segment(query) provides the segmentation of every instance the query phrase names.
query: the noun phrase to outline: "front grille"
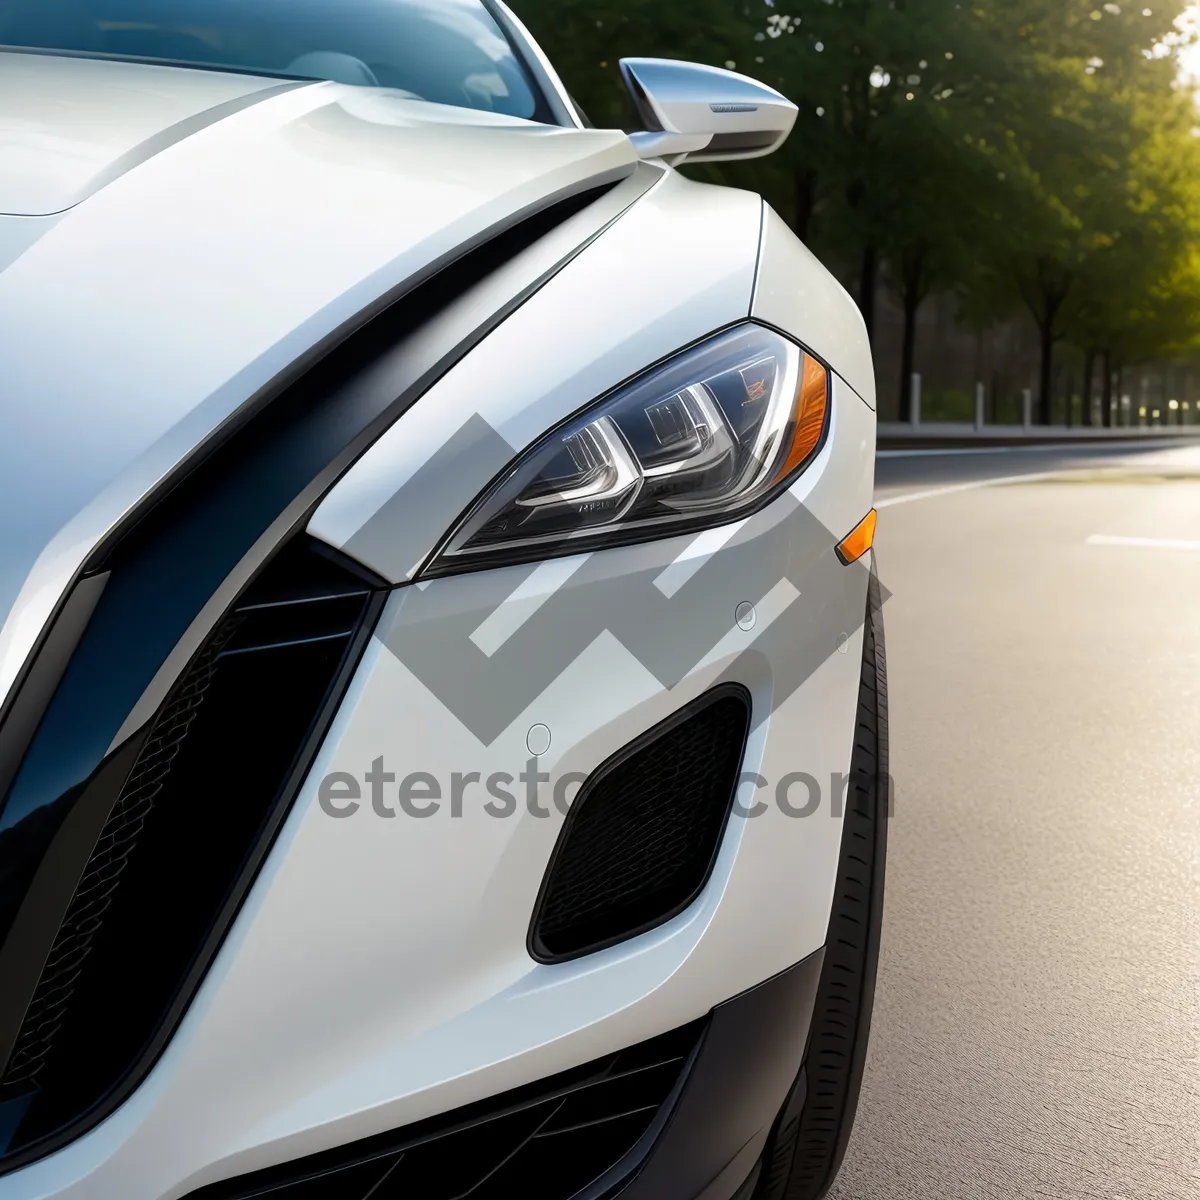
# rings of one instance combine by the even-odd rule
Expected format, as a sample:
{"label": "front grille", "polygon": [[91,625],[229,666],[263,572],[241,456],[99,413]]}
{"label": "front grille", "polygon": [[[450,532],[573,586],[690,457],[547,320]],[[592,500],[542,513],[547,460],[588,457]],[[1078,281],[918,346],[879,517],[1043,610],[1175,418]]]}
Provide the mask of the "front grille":
{"label": "front grille", "polygon": [[652,730],[600,767],[584,784],[570,810],[544,881],[531,928],[530,952],[542,962],[564,961],[637,935],[677,915],[698,896],[710,874],[735,795],[749,724],[749,696],[742,688],[730,684],[713,691]]}
{"label": "front grille", "polygon": [[211,635],[156,716],[93,848],[46,960],[0,1082],[0,1101],[20,1118],[8,1141],[10,1151],[50,1134],[101,1101],[156,1040],[192,968],[279,812],[365,620],[373,593],[366,584],[301,542],[285,550]]}
{"label": "front grille", "polygon": [[407,1128],[267,1170],[205,1187],[188,1195],[187,1200],[401,1200],[569,1200],[574,1197],[602,1200],[616,1194],[636,1171],[671,1113],[707,1023],[703,1020],[581,1067],[486,1101]]}
{"label": "front grille", "polygon": [[6,1090],[35,1083],[51,1051],[92,944],[154,806],[217,669],[225,639],[214,639],[197,661],[178,692],[165,707],[133,771],[109,815],[50,952],[3,1077]]}

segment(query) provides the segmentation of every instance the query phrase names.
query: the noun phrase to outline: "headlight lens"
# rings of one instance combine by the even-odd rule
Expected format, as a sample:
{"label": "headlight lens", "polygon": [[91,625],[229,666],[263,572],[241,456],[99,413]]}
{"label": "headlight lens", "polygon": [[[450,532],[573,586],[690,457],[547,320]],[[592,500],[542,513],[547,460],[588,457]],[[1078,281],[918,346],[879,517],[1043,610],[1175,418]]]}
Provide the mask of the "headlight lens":
{"label": "headlight lens", "polygon": [[829,382],[826,368],[782,335],[748,323],[710,339],[644,375],[579,414],[531,447],[484,492],[434,557],[433,573],[476,565],[495,565],[674,533],[733,520],[783,486],[810,461],[820,446],[827,421]]}

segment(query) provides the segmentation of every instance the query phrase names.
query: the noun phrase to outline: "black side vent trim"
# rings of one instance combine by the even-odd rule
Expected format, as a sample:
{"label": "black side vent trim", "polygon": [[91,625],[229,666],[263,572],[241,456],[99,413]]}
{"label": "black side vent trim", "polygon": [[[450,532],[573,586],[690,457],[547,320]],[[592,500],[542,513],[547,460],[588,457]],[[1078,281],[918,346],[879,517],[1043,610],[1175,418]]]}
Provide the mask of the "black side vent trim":
{"label": "black side vent trim", "polygon": [[673,1111],[708,1025],[707,1018],[567,1072],[407,1128],[194,1191],[185,1200],[399,1200],[569,1200],[604,1200],[619,1193],[641,1166]]}
{"label": "black side vent trim", "polygon": [[677,916],[697,898],[711,874],[736,793],[750,722],[750,695],[743,687],[730,684],[714,689],[645,734],[600,766],[582,786],[564,823],[537,902],[529,936],[529,952],[538,962],[564,962],[634,937]]}
{"label": "black side vent trim", "polygon": [[314,550],[304,537],[285,548],[207,639],[153,721],[103,826],[62,921],[0,1081],[0,1107],[9,1112],[8,1150],[18,1150],[79,1118],[107,1096],[166,1033],[189,990],[188,982],[256,863],[261,859],[306,769],[369,633],[383,595]]}

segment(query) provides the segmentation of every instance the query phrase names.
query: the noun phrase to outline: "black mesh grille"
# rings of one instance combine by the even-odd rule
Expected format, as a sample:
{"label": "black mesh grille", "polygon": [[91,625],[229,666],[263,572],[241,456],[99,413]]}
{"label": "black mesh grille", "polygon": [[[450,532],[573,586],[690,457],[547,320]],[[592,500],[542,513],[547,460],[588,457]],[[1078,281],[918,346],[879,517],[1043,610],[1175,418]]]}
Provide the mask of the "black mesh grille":
{"label": "black mesh grille", "polygon": [[643,932],[673,917],[696,898],[710,874],[735,793],[749,724],[749,697],[742,688],[726,687],[713,692],[654,729],[597,770],[583,786],[571,808],[544,883],[531,930],[530,950],[540,961],[559,961],[579,956]]}
{"label": "black mesh grille", "polygon": [[706,1024],[702,1021],[530,1086],[414,1126],[251,1175],[211,1185],[191,1194],[186,1200],[247,1200],[268,1196],[275,1200],[491,1200],[569,1200],[583,1194],[594,1200],[615,1195],[641,1163],[672,1109]]}
{"label": "black mesh grille", "polygon": [[153,807],[212,680],[224,643],[232,632],[231,628],[205,648],[175,696],[165,707],[105,825],[57,935],[29,1007],[2,1081],[6,1087],[34,1082],[40,1072],[67,1011],[86,958]]}
{"label": "black mesh grille", "polygon": [[272,824],[368,612],[372,589],[301,542],[285,551],[212,634],[157,715],[103,826],[51,948],[0,1082],[0,1100],[19,1101],[22,1115],[8,1148],[14,1149],[53,1132],[102,1099],[152,1044],[246,869]]}

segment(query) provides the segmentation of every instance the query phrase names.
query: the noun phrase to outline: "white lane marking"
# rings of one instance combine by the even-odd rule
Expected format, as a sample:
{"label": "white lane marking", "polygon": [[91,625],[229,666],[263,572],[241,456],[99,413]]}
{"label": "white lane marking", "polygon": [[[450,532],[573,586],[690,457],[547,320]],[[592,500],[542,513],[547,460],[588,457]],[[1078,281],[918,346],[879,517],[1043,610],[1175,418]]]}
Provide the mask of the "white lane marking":
{"label": "white lane marking", "polygon": [[1038,445],[1034,446],[1012,445],[1014,446],[951,448],[906,449],[879,450],[875,453],[878,459],[894,459],[928,457],[997,454],[1018,451],[1027,452],[1043,452],[1062,449],[1058,446]]}
{"label": "white lane marking", "polygon": [[654,581],[654,585],[666,598],[671,599],[717,552],[723,548],[747,522],[743,520],[733,524],[705,531],[696,536],[660,574]]}
{"label": "white lane marking", "polygon": [[544,561],[489,615],[471,635],[471,640],[490,658],[586,563],[591,553],[571,557]]}
{"label": "white lane marking", "polygon": [[1028,445],[1019,443],[1000,446],[942,448],[938,447],[880,450],[876,452],[876,458],[885,459],[1014,453],[1082,452],[1125,450],[1136,447],[1174,448],[1177,444],[1177,438],[1152,436],[1144,438],[1124,439],[1082,438],[1070,442]]}
{"label": "white lane marking", "polygon": [[1097,546],[1134,547],[1200,552],[1200,541],[1143,537],[1131,537],[1097,534],[1088,538],[1085,544]]}
{"label": "white lane marking", "polygon": [[750,631],[744,630],[734,622],[730,629],[696,667],[697,671],[730,654],[744,650],[786,610],[801,594],[786,578],[779,581],[755,606],[756,622]]}
{"label": "white lane marking", "polygon": [[877,510],[902,504],[993,486],[1022,482],[1038,481],[1060,477],[1072,470],[1068,468],[1063,470],[988,478],[911,493],[887,497],[876,501],[874,506]]}

